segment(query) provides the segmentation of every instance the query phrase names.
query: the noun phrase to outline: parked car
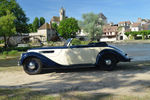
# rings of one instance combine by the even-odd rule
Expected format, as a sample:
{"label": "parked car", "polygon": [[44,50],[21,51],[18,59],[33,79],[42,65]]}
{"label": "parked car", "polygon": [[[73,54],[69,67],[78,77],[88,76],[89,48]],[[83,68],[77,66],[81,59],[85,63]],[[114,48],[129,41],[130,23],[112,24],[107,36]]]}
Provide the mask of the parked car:
{"label": "parked car", "polygon": [[21,55],[21,58],[19,62],[20,65],[23,65],[24,71],[28,74],[32,75],[41,73],[42,69],[47,68],[71,68],[76,67],[74,68],[83,67],[87,67],[86,65],[94,65],[99,68],[101,69],[108,70],[113,70],[117,63],[120,62],[129,62],[130,60],[130,58],[121,50],[115,47],[111,46],[104,42],[92,43],[87,44],[89,45],[78,45],[72,46],[71,43],[73,39],[71,38],[72,39],[68,39],[64,45],[65,46],[59,47],[47,47],[31,49]]}

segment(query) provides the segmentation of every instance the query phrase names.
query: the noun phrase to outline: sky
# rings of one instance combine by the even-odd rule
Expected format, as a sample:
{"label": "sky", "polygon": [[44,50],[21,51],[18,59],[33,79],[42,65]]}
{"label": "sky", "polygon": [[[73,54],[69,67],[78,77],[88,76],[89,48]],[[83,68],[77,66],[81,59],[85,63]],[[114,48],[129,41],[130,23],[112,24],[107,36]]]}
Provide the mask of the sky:
{"label": "sky", "polygon": [[20,5],[25,12],[27,16],[30,20],[30,23],[32,23],[35,17],[44,17],[46,20],[46,22],[49,22],[53,16],[59,16],[59,10],[62,6],[63,7],[66,9],[66,16],[75,18],[78,20],[82,20],[82,14],[92,12],[96,14],[98,14],[101,12],[107,17],[108,21],[108,22],[112,22],[117,23],[121,21],[128,21],[128,20],[132,21],[136,21],[139,17],[143,18],[147,18],[150,19],[150,0],[16,0]]}

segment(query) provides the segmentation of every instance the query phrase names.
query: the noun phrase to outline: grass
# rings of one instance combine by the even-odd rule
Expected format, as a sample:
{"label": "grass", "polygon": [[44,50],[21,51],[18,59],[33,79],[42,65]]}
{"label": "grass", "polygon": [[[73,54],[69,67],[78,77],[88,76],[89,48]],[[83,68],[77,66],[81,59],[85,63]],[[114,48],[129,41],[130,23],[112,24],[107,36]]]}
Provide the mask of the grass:
{"label": "grass", "polygon": [[29,90],[31,89],[24,88],[26,89],[23,88],[21,89],[0,89],[0,100],[61,100],[60,97],[56,97],[44,94],[37,91],[38,92],[34,91]]}
{"label": "grass", "polygon": [[71,95],[66,94],[62,96],[60,96],[64,98],[64,100],[150,100],[150,96],[138,97],[140,96],[133,96],[123,95],[119,95],[105,94],[100,93],[98,94],[81,94],[73,95],[75,94]]}
{"label": "grass", "polygon": [[21,89],[0,89],[0,100],[150,100],[150,96],[144,96],[142,97],[138,96],[134,96],[120,95],[104,94],[101,93],[97,94],[81,93],[66,93],[60,94],[53,96],[55,95],[50,95],[46,93],[42,93],[39,91],[31,91],[31,90],[27,88],[23,88]]}
{"label": "grass", "polygon": [[22,69],[23,68],[17,65],[18,63],[19,58],[17,57],[15,58],[1,59],[0,60],[0,72],[3,71],[21,71]]}

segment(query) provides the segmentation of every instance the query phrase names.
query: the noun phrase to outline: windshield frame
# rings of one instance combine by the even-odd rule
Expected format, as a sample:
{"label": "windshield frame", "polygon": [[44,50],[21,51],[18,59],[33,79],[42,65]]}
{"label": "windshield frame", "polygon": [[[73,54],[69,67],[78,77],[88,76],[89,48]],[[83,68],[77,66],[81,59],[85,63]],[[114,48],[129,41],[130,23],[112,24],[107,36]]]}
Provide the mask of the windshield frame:
{"label": "windshield frame", "polygon": [[69,47],[73,39],[74,38],[70,38],[66,40],[64,44],[64,46],[65,46]]}

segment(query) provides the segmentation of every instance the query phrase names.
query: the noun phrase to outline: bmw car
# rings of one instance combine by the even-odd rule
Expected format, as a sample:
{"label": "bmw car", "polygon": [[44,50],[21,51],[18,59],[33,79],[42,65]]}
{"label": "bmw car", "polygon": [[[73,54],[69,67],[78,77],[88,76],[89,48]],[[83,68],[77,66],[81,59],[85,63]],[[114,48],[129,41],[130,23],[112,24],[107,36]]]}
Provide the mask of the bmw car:
{"label": "bmw car", "polygon": [[48,68],[52,68],[56,69],[61,68],[75,68],[91,66],[92,67],[96,67],[100,69],[106,70],[108,71],[113,70],[118,62],[128,62],[131,60],[127,55],[126,53],[116,47],[111,46],[104,42],[90,43],[87,45],[72,45],[72,40],[74,39],[70,38],[72,39],[68,39],[64,46],[60,47],[48,47],[36,48],[28,50],[27,52],[22,54],[20,59],[19,64],[22,65],[24,70],[27,74],[32,75],[41,73],[43,69]]}

